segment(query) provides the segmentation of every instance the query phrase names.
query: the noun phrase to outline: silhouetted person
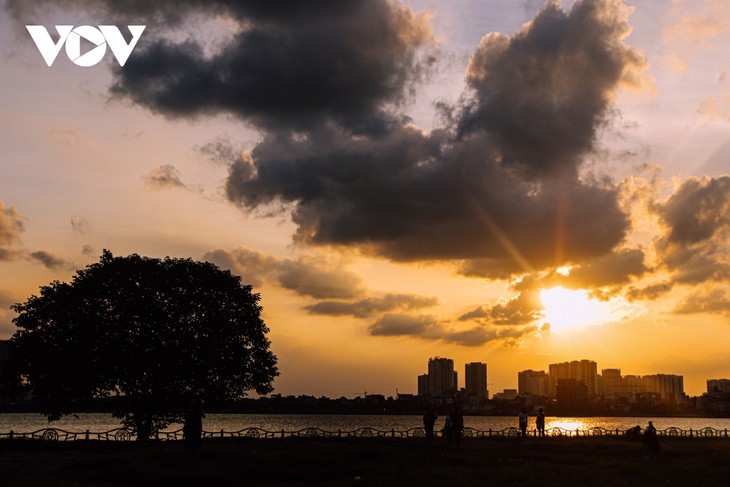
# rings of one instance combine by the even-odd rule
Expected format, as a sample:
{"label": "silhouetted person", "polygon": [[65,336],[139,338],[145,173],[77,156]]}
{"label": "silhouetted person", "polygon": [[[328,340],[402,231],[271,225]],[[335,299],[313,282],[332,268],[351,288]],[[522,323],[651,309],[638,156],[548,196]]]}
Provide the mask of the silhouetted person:
{"label": "silhouetted person", "polygon": [[423,422],[426,435],[426,439],[429,443],[434,441],[434,428],[436,419],[439,417],[434,413],[433,408],[429,407],[423,417]]}
{"label": "silhouetted person", "polygon": [[644,432],[643,442],[644,444],[644,448],[648,456],[651,457],[658,456],[661,450],[658,440],[656,429],[651,421],[649,421],[648,425]]}
{"label": "silhouetted person", "polygon": [[464,428],[464,424],[463,415],[459,406],[456,406],[452,412],[452,426],[453,430],[454,440],[457,446],[461,445],[462,433]]}
{"label": "silhouetted person", "polygon": [[199,449],[202,443],[202,420],[205,416],[203,409],[202,400],[198,398],[193,400],[190,408],[186,414],[185,414],[183,430],[184,442],[186,449],[193,451]]}
{"label": "silhouetted person", "polygon": [[544,410],[543,408],[539,408],[538,413],[536,419],[536,425],[537,431],[539,436],[544,437],[545,435],[545,415]]}
{"label": "silhouetted person", "polygon": [[630,428],[626,431],[626,437],[630,439],[637,439],[641,437],[641,428],[638,424],[634,427]]}
{"label": "silhouetted person", "polygon": [[528,418],[528,414],[526,408],[522,408],[520,413],[518,417],[521,434],[524,438],[527,435],[526,430],[527,430]]}
{"label": "silhouetted person", "polygon": [[447,440],[448,444],[453,444],[454,440],[454,433],[451,412],[449,412],[445,419],[444,427],[442,431],[443,435]]}

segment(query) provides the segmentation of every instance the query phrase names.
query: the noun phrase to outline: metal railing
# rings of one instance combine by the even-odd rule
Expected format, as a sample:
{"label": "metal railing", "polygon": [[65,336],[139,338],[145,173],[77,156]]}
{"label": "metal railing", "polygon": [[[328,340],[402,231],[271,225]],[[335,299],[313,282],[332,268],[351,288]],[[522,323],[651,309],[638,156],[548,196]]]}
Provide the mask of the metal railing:
{"label": "metal railing", "polygon": [[[202,431],[202,438],[252,438],[256,439],[295,438],[418,438],[426,436],[424,428],[416,427],[404,430],[382,430],[370,427],[364,427],[348,431],[339,430],[335,431],[312,427],[289,431],[285,430],[272,431],[254,427],[249,427],[234,431]],[[129,441],[136,440],[136,435],[133,431],[123,428],[116,428],[108,431],[94,432],[87,430],[83,432],[73,432],[55,428],[44,428],[30,432],[14,432],[0,433],[0,439],[27,439],[51,441],[82,441],[86,440],[109,441]],[[598,427],[571,430],[558,427],[552,427],[545,430],[546,437],[597,437],[604,436],[623,437],[629,434],[627,430]],[[728,438],[728,429],[719,429],[708,427],[697,429],[682,429],[675,426],[656,431],[658,435],[664,437],[677,437],[700,438],[709,437]],[[519,428],[511,427],[500,430],[478,430],[467,426],[461,435],[466,438],[478,438],[521,437]],[[183,440],[183,429],[153,433],[153,439],[163,441]],[[538,431],[533,429],[527,432],[529,437],[538,437]],[[436,435],[443,436],[443,432],[439,431]]]}

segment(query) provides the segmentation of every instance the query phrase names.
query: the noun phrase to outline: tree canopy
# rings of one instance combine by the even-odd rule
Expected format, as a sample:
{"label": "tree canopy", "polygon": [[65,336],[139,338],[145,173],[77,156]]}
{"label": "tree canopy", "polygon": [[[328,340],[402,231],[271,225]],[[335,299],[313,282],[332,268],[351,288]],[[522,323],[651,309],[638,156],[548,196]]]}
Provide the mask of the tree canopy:
{"label": "tree canopy", "polygon": [[70,283],[55,281],[40,289],[40,294],[12,307],[19,315],[13,320],[18,328],[14,336],[20,370],[30,383],[34,397],[50,420],[57,419],[93,399],[115,396],[116,415],[143,440],[171,423],[180,421],[182,413],[194,398],[225,401],[241,398],[251,389],[262,395],[271,391],[273,378],[278,375],[275,355],[269,350],[268,329],[261,317],[260,295],[252,292],[252,286],[242,284],[240,277],[218,268],[212,263],[173,258],[158,259],[138,256],[116,257],[106,250],[99,261],[78,271]]}

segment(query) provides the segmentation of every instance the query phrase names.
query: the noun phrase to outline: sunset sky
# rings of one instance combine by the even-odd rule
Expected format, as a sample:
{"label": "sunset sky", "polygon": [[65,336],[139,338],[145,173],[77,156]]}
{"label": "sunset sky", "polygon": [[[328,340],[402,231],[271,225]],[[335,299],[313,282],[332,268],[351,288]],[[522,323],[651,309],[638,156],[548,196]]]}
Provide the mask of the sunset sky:
{"label": "sunset sky", "polygon": [[[590,359],[626,374],[681,374],[688,394],[702,394],[707,379],[730,377],[730,15],[725,0],[587,0],[554,2],[506,0],[198,1],[0,1],[0,339],[13,335],[11,303],[23,301],[53,280],[69,280],[76,270],[97,260],[105,248],[119,255],[193,257],[233,270],[260,292],[273,350],[280,362],[276,393],[352,396],[363,391],[385,394],[413,393],[430,356],[453,357],[463,386],[464,362],[487,362],[491,393],[517,386],[517,371],[569,360]],[[24,25],[59,25],[147,25],[124,68],[110,53],[95,67],[78,67],[62,52],[48,68]]]}

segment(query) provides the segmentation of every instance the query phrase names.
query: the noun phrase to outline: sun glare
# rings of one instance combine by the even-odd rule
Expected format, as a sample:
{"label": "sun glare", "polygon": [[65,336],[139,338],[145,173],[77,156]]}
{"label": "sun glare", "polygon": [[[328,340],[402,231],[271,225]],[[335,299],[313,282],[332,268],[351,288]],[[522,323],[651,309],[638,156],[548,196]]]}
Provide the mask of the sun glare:
{"label": "sun glare", "polygon": [[545,321],[550,324],[551,330],[558,332],[609,321],[611,308],[609,304],[592,300],[584,290],[570,290],[559,286],[549,289],[545,289],[540,292],[540,297],[544,307]]}

